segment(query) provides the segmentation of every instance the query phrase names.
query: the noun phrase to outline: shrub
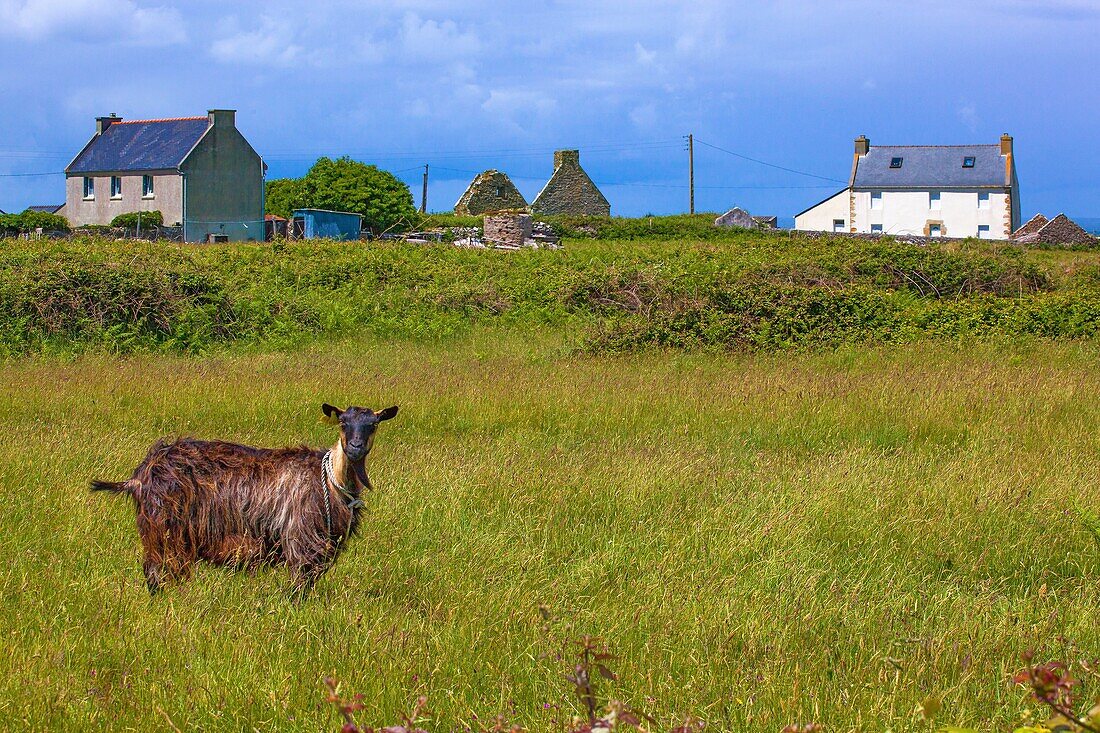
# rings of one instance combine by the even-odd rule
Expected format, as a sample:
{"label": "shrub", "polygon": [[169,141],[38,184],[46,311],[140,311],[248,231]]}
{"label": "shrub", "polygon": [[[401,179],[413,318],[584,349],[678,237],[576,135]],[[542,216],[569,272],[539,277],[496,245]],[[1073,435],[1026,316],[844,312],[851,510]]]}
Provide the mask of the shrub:
{"label": "shrub", "polygon": [[163,218],[162,213],[158,210],[151,211],[131,212],[124,213],[114,217],[109,225],[112,227],[119,227],[129,229],[133,229],[156,226],[157,227],[163,226]]}
{"label": "shrub", "polygon": [[41,229],[48,232],[53,232],[57,231],[66,232],[70,231],[70,226],[67,219],[63,216],[51,213],[28,210],[18,214],[0,214],[0,234],[28,233]]}

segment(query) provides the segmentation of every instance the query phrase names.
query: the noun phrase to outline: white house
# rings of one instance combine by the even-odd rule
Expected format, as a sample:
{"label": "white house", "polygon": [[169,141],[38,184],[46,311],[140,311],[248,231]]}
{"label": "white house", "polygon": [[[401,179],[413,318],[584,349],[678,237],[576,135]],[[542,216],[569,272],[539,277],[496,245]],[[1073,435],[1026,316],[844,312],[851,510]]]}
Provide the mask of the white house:
{"label": "white house", "polygon": [[1014,161],[1012,136],[1002,135],[999,145],[929,146],[872,146],[865,136],[855,139],[855,152],[848,187],[795,216],[795,230],[1006,239],[1020,226],[1019,189]]}

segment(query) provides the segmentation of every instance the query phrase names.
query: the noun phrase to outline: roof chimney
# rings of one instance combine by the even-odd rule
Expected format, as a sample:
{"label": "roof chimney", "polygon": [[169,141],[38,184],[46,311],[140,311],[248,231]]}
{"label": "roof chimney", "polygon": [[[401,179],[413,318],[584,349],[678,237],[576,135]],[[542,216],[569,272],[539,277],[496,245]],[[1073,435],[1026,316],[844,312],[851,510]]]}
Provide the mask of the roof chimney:
{"label": "roof chimney", "polygon": [[210,109],[208,113],[209,124],[217,128],[233,128],[235,125],[235,110],[221,109]]}
{"label": "roof chimney", "polygon": [[862,135],[855,139],[855,155],[864,156],[869,152],[870,142],[866,136]]}
{"label": "roof chimney", "polygon": [[96,134],[102,134],[110,125],[123,120],[113,112],[107,117],[96,117]]}
{"label": "roof chimney", "polygon": [[1003,156],[1012,155],[1013,151],[1013,138],[1006,133],[1001,136],[1000,143],[1000,154]]}
{"label": "roof chimney", "polygon": [[554,154],[554,169],[556,170],[566,164],[575,166],[579,166],[579,150],[573,149],[565,149],[561,150],[556,150]]}

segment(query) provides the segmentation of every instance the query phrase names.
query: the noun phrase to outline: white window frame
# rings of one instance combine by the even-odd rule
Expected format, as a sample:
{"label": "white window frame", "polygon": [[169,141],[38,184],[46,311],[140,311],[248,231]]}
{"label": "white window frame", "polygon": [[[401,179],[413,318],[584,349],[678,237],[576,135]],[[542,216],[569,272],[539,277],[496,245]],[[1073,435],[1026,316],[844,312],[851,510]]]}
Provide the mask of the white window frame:
{"label": "white window frame", "polygon": [[942,192],[938,191],[929,191],[929,210],[940,210],[942,205]]}
{"label": "white window frame", "polygon": [[871,191],[871,201],[870,208],[873,210],[881,210],[883,205],[883,193],[880,191]]}
{"label": "white window frame", "polygon": [[85,176],[83,178],[83,200],[95,200],[95,177]]}
{"label": "white window frame", "polygon": [[942,237],[942,225],[938,224],[934,224],[929,226],[929,236],[933,238]]}
{"label": "white window frame", "polygon": [[[110,200],[120,200],[123,198],[122,189],[122,176],[110,176]],[[116,181],[117,183],[117,194],[116,191]]]}
{"label": "white window frame", "polygon": [[991,204],[991,200],[989,192],[980,192],[977,194],[978,198],[978,209],[984,210],[985,209],[989,209]]}
{"label": "white window frame", "polygon": [[[991,231],[991,227],[988,225],[981,224],[983,225],[978,225],[977,236],[980,239],[988,239],[992,237],[990,235]],[[982,236],[984,232],[986,236]]]}
{"label": "white window frame", "polygon": [[833,226],[832,231],[835,233],[842,233],[846,231],[846,221],[843,219],[833,219]]}
{"label": "white window frame", "polygon": [[151,175],[142,175],[142,199],[155,199],[155,188],[154,177]]}

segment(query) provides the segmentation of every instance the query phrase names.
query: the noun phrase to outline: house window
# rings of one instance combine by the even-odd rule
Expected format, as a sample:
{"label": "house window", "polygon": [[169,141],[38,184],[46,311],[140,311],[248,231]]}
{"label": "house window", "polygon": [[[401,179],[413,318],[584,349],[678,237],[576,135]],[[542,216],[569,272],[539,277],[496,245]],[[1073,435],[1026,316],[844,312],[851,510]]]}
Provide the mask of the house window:
{"label": "house window", "polygon": [[110,179],[110,195],[111,199],[122,199],[122,178],[119,176],[112,176]]}
{"label": "house window", "polygon": [[903,162],[903,157],[892,157],[890,163],[890,169],[898,169],[902,168]]}
{"label": "house window", "polygon": [[929,209],[941,209],[941,193],[937,191],[934,191],[929,193]]}
{"label": "house window", "polygon": [[152,175],[143,175],[142,180],[142,198],[154,198],[155,195],[154,190],[154,180]]}
{"label": "house window", "polygon": [[978,209],[988,209],[990,204],[990,196],[988,192],[978,192]]}
{"label": "house window", "polygon": [[942,237],[942,226],[939,224],[932,224],[929,228],[929,237]]}
{"label": "house window", "polygon": [[883,224],[871,224],[871,234],[881,234],[883,231]]}
{"label": "house window", "polygon": [[833,219],[833,232],[845,232],[845,219]]}
{"label": "house window", "polygon": [[978,225],[978,239],[990,239],[990,229],[989,225]]}
{"label": "house window", "polygon": [[962,163],[963,168],[975,168],[975,157],[971,156],[967,156],[963,158],[963,165]]}
{"label": "house window", "polygon": [[882,192],[871,192],[871,210],[877,210],[882,209]]}
{"label": "house window", "polygon": [[83,198],[87,200],[92,200],[95,198],[94,183],[94,178],[90,177],[83,177]]}
{"label": "house window", "polygon": [[503,198],[504,194],[504,190],[503,186],[497,186],[496,189],[496,197],[499,198]]}

